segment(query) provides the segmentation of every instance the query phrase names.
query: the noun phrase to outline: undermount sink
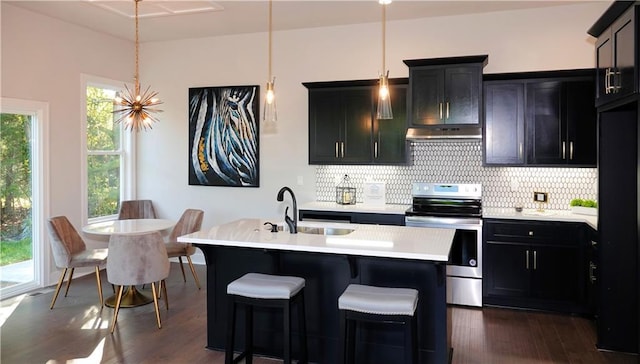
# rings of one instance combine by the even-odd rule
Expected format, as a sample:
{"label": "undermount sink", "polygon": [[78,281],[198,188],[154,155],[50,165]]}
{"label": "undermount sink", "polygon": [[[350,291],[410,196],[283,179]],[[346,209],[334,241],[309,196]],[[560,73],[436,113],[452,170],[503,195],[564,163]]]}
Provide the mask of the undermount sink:
{"label": "undermount sink", "polygon": [[530,210],[526,210],[522,212],[523,215],[536,216],[550,216],[555,215],[555,212],[553,211],[548,211]]}
{"label": "undermount sink", "polygon": [[310,234],[325,235],[345,235],[350,233],[354,231],[354,229],[342,228],[318,227],[297,226],[298,233]]}
{"label": "undermount sink", "polygon": [[[354,229],[344,228],[322,227],[298,226],[296,232],[305,234],[326,235],[346,235],[354,231]],[[278,225],[278,230],[283,231],[285,226]]]}

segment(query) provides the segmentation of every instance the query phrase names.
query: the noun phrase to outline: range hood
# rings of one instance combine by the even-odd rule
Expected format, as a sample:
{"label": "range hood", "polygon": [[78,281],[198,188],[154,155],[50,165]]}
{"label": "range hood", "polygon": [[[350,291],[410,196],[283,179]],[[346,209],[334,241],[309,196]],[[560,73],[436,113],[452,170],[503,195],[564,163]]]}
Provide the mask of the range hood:
{"label": "range hood", "polygon": [[460,125],[456,126],[450,125],[444,126],[425,128],[407,128],[406,139],[412,141],[423,141],[444,140],[448,139],[453,140],[480,140],[482,137],[482,129],[480,126],[466,125]]}

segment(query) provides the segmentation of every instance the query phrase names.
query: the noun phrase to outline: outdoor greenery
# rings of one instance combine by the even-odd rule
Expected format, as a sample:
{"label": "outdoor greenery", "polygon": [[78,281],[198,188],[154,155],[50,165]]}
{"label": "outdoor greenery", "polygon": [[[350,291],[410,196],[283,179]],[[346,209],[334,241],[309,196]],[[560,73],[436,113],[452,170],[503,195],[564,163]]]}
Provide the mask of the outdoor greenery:
{"label": "outdoor greenery", "polygon": [[29,139],[30,135],[31,119],[30,115],[6,114],[0,114],[0,188],[1,192],[0,199],[1,208],[0,245],[0,265],[31,259],[31,160]]}
{"label": "outdoor greenery", "polygon": [[113,95],[109,95],[105,89],[93,87],[87,87],[87,147],[89,151],[88,164],[88,217],[94,217],[114,214],[118,211],[120,195],[120,125],[114,123],[113,112]]}

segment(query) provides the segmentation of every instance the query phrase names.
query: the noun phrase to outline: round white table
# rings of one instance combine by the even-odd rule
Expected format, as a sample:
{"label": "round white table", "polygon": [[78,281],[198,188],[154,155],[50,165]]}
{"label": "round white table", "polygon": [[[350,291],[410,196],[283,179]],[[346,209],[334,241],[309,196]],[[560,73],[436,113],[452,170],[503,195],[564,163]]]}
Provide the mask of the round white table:
{"label": "round white table", "polygon": [[[95,223],[83,226],[82,231],[86,234],[103,238],[107,238],[114,234],[133,234],[157,231],[161,232],[167,232],[175,225],[175,221],[164,219],[130,219],[126,220],[115,220]],[[145,293],[138,290],[134,286],[130,286],[126,293],[123,296],[121,300],[121,307],[135,307],[153,302],[153,298]],[[114,295],[105,300],[105,305],[109,307],[115,307],[116,296]]]}
{"label": "round white table", "polygon": [[175,221],[164,219],[130,219],[126,220],[116,220],[100,222],[87,225],[82,228],[83,232],[90,235],[109,236],[113,234],[132,234],[158,231],[162,232],[171,228],[175,225]]}

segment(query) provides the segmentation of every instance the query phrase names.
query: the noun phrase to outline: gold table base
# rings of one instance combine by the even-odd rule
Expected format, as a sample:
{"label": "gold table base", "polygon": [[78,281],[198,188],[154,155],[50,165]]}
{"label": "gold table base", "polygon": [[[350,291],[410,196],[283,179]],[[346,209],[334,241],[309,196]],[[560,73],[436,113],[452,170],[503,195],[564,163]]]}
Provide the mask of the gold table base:
{"label": "gold table base", "polygon": [[[146,294],[136,289],[135,286],[130,286],[123,294],[121,301],[120,308],[126,308],[135,307],[145,305],[153,302],[153,297]],[[105,300],[105,305],[108,307],[115,307],[116,302],[117,298],[117,294],[110,297]]]}

